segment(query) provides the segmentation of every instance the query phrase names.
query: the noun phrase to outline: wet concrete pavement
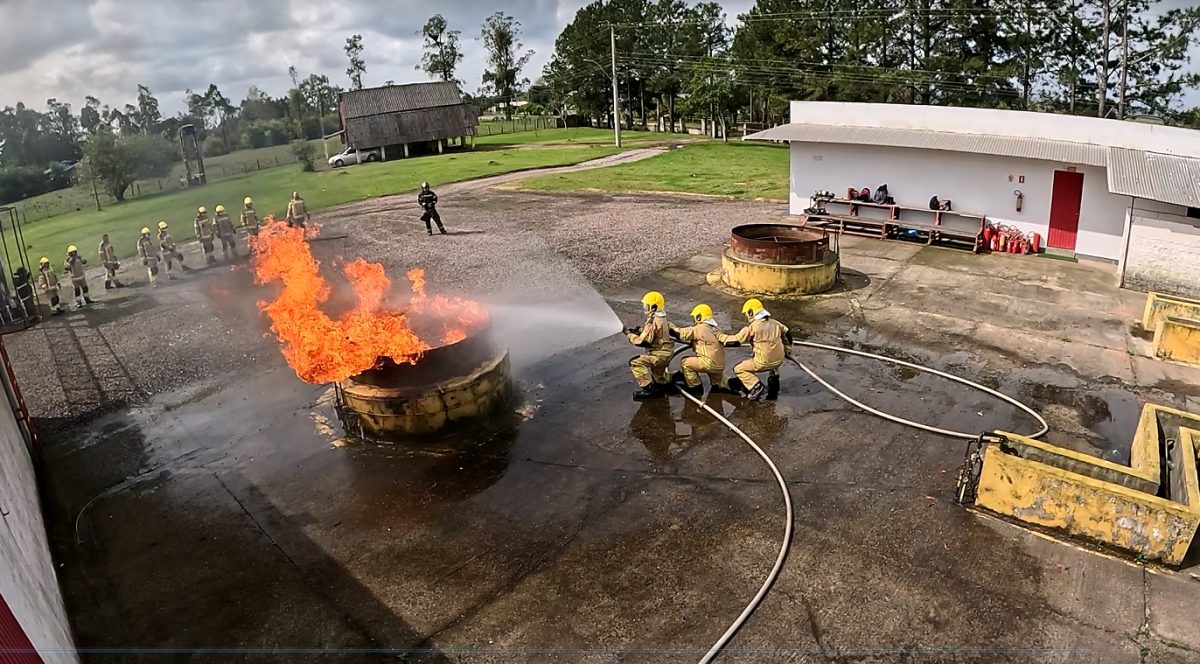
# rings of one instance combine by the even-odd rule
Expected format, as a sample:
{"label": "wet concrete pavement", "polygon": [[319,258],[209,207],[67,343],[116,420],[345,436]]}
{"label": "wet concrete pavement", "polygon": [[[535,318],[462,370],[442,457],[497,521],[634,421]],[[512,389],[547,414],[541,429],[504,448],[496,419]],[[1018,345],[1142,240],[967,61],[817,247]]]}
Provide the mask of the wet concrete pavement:
{"label": "wet concrete pavement", "polygon": [[[250,300],[225,296],[250,289],[245,271],[215,270],[182,284],[25,333],[23,349],[55,340],[53,326],[72,326],[108,406],[59,421],[44,439],[48,510],[67,599],[81,646],[122,651],[91,654],[90,661],[160,660],[166,657],[207,660],[494,662],[696,662],[753,595],[774,559],[783,527],[778,490],[758,458],[728,431],[682,398],[636,404],[625,360],[636,352],[618,335],[587,339],[563,356],[526,352],[516,374],[521,396],[511,423],[424,449],[370,445],[341,439],[325,387],[304,384],[284,365]],[[1085,551],[964,510],[950,499],[964,444],[886,422],[846,406],[797,370],[784,372],[781,400],[769,404],[715,397],[716,406],[768,450],[790,483],[797,535],[781,578],[724,661],[1013,661],[1182,662],[1200,660],[1198,567],[1161,571]],[[768,304],[806,338],[886,352],[980,381],[1030,403],[1052,423],[1049,440],[1098,455],[1125,455],[1144,400],[1198,409],[1197,371],[1141,358],[1127,325],[1140,314],[1141,296],[1113,289],[1109,267],[1008,256],[983,257],[874,241],[845,242],[846,289],[817,298]],[[951,428],[1032,430],[1034,422],[984,395],[892,366],[805,349],[802,358],[841,389],[887,411]],[[662,289],[673,312],[707,300],[725,325],[736,321],[741,299],[702,284],[719,247],[711,245],[623,284],[601,284],[603,297],[631,324],[641,292]],[[557,272],[588,276],[551,284],[585,300],[591,258],[562,242],[545,256]],[[73,361],[56,343],[54,354],[30,351],[17,360],[21,386],[38,383],[47,367]],[[95,333],[97,329],[125,371],[100,371]],[[179,378],[136,358],[162,347]],[[697,203],[668,202],[675,214],[686,216]],[[160,318],[180,335],[163,341]],[[28,387],[29,392],[61,398],[52,388]]]}

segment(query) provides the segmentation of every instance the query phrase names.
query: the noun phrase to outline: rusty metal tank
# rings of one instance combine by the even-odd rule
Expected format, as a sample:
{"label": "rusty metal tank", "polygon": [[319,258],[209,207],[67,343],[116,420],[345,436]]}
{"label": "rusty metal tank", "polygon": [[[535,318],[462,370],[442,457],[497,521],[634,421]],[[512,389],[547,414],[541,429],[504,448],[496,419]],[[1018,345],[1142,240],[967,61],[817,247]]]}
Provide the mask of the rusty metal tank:
{"label": "rusty metal tank", "polygon": [[773,295],[804,295],[820,293],[831,289],[837,282],[839,267],[839,256],[835,237],[822,230],[809,229],[799,225],[778,223],[736,225],[731,231],[729,246],[723,251],[719,282],[743,294]]}

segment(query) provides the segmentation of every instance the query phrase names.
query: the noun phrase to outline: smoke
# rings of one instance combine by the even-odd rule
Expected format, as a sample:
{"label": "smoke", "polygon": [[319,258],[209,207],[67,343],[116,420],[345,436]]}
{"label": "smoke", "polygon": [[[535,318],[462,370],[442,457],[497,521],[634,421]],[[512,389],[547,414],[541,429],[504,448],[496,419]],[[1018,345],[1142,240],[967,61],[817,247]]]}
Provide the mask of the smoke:
{"label": "smoke", "polygon": [[491,299],[486,304],[491,316],[493,334],[498,341],[509,348],[511,361],[516,369],[527,367],[553,355],[589,344],[622,330],[622,323],[603,298],[594,289],[589,292],[576,292],[566,297],[559,296],[552,301],[535,303],[519,298]]}

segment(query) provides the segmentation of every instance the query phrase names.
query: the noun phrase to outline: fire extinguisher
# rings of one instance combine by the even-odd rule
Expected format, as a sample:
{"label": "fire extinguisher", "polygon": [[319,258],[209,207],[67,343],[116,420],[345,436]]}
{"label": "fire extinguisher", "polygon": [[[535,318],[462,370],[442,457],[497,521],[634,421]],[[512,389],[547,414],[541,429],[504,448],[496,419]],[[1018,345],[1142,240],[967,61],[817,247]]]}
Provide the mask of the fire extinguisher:
{"label": "fire extinguisher", "polygon": [[1022,191],[1018,189],[1019,190],[1014,190],[1015,202],[1015,209],[1017,212],[1021,212],[1023,207],[1023,200],[1024,196]]}
{"label": "fire extinguisher", "polygon": [[985,246],[990,248],[992,240],[994,233],[994,227],[990,225],[985,225],[983,232],[984,244]]}
{"label": "fire extinguisher", "polygon": [[1039,233],[1033,232],[1031,235],[1031,253],[1039,253],[1040,251],[1041,237]]}
{"label": "fire extinguisher", "polygon": [[1007,236],[1002,233],[999,237],[999,245],[998,250],[1005,253],[1007,246]]}

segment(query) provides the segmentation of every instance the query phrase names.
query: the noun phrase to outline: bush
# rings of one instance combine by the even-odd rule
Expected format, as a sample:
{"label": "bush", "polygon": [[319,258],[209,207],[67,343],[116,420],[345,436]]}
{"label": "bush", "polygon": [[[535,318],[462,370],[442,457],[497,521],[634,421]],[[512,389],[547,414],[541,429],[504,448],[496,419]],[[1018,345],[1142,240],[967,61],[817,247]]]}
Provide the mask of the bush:
{"label": "bush", "polygon": [[291,142],[292,150],[297,159],[302,165],[304,171],[311,172],[315,170],[315,161],[316,151],[312,144],[305,140],[297,140]]}

